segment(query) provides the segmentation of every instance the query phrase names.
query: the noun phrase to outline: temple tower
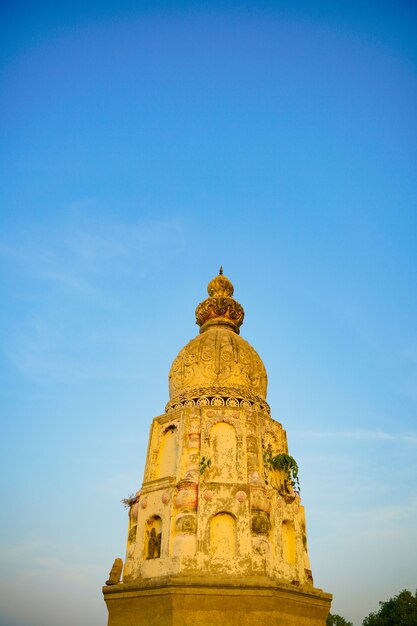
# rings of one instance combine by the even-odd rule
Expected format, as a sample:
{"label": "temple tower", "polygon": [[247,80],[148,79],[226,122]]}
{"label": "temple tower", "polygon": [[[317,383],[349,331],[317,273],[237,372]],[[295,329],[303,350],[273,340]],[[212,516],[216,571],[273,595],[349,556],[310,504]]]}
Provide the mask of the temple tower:
{"label": "temple tower", "polygon": [[170,398],[164,413],[152,421],[142,488],[129,503],[129,527],[123,577],[119,583],[120,559],[103,590],[109,613],[109,626],[166,626],[206,626],[220,623],[224,626],[260,624],[294,626],[324,626],[332,597],[314,586],[308,555],[305,518],[297,483],[297,464],[289,455],[285,430],[271,416],[266,400],[267,374],[259,355],[239,334],[244,315],[243,307],[233,298],[234,286],[221,271],[208,285],[209,297],[196,307],[196,320],[201,332],[183,348],[173,362],[169,375]]}

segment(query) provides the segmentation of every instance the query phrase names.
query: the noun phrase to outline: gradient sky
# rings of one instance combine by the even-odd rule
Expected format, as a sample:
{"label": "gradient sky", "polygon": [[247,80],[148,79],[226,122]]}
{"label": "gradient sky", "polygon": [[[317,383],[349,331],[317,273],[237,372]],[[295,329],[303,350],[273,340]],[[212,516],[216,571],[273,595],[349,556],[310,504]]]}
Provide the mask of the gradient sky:
{"label": "gradient sky", "polygon": [[2,462],[1,626],[103,626],[107,615],[100,591],[115,557],[124,555],[128,518],[119,500],[140,488],[150,422],[162,412],[168,398],[167,375],[177,351],[197,333],[193,309],[205,296],[206,285],[222,264],[247,314],[241,334],[258,350],[268,370],[271,413],[287,430],[290,452],[298,460],[315,585],[334,593],[333,609],[359,626],[365,615],[403,588],[415,589],[417,578],[417,292],[417,217],[416,194],[417,118],[417,8],[414,2],[113,2],[3,2],[1,6],[1,146],[0,291]]}

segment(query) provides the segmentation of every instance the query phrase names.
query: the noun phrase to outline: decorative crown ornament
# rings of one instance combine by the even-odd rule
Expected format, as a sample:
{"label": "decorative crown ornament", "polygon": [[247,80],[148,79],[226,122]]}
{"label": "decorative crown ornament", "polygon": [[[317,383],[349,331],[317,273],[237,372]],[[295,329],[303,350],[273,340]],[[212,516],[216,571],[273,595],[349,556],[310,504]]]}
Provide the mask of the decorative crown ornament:
{"label": "decorative crown ornament", "polygon": [[264,364],[255,350],[238,332],[243,321],[244,313],[243,307],[233,298],[234,288],[231,282],[223,273],[221,266],[219,274],[208,283],[209,297],[198,305],[196,311],[196,322],[200,327],[200,333],[185,345],[174,360],[169,373],[170,400],[166,407],[168,411],[183,404],[190,405],[205,406],[209,404],[213,406],[239,406],[242,401],[246,407],[255,404],[268,413],[269,408],[266,402],[267,386],[267,376]]}
{"label": "decorative crown ornament", "polygon": [[209,297],[198,305],[195,312],[196,316],[196,322],[200,327],[200,334],[213,325],[231,327],[238,335],[244,318],[244,308],[233,298],[234,288],[231,282],[223,273],[223,268],[220,267],[219,274],[209,282],[207,289]]}

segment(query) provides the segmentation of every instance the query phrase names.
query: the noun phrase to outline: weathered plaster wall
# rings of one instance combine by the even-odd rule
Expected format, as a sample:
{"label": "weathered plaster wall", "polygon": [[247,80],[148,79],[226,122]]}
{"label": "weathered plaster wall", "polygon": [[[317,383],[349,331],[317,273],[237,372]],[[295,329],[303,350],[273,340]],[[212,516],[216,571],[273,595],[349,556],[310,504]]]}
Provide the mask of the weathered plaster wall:
{"label": "weathered plaster wall", "polygon": [[[281,425],[263,411],[256,411],[252,407],[194,406],[179,408],[156,418],[152,426],[143,486],[129,516],[129,531],[124,572],[124,581],[167,575],[210,572],[249,576],[262,574],[278,580],[284,579],[296,585],[312,585],[308,557],[304,513],[298,496],[288,487],[282,472],[270,470],[264,463],[263,454],[268,448],[274,455],[287,451],[286,435]],[[157,525],[160,536],[160,551],[156,557],[150,532]],[[149,541],[153,551],[153,559],[149,553]]]}

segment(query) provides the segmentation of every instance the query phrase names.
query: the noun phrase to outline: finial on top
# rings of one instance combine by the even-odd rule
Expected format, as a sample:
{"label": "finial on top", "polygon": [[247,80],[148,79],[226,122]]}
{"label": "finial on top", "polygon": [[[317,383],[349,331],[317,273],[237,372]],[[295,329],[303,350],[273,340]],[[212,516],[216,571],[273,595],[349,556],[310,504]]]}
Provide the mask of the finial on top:
{"label": "finial on top", "polygon": [[233,285],[229,279],[223,274],[223,269],[224,268],[220,267],[219,274],[209,282],[207,289],[208,293],[211,297],[230,297],[233,295],[234,289]]}
{"label": "finial on top", "polygon": [[210,297],[198,305],[196,311],[196,322],[201,328],[200,332],[204,332],[208,328],[212,326],[227,326],[239,334],[239,328],[243,322],[244,312],[242,306],[233,298],[234,288],[231,282],[223,273],[223,269],[221,265],[218,275],[209,282],[207,290]]}

